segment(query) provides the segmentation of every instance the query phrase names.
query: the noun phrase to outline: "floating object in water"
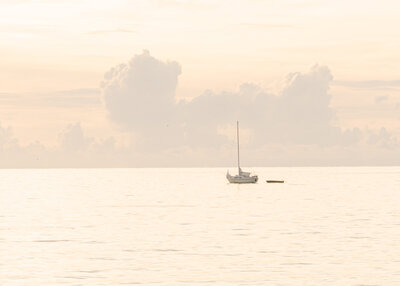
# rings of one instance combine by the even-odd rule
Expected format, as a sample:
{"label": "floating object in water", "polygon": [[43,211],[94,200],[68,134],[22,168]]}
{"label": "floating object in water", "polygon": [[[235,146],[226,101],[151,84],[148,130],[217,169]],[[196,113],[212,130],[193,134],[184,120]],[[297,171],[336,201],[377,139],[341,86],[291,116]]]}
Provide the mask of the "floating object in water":
{"label": "floating object in water", "polygon": [[284,180],[266,180],[267,183],[284,183]]}

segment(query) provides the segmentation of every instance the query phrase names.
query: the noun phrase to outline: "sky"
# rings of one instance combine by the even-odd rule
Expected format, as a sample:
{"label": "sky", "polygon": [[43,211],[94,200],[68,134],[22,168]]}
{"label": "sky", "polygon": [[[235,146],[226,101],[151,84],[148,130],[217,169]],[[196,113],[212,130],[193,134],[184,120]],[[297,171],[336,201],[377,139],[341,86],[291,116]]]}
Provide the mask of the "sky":
{"label": "sky", "polygon": [[0,168],[99,167],[206,167],[235,165],[235,124],[238,119],[241,125],[241,160],[244,166],[326,166],[349,165],[400,165],[400,26],[398,1],[250,0],[193,1],[170,0],[127,1],[61,0],[2,0],[0,6]]}

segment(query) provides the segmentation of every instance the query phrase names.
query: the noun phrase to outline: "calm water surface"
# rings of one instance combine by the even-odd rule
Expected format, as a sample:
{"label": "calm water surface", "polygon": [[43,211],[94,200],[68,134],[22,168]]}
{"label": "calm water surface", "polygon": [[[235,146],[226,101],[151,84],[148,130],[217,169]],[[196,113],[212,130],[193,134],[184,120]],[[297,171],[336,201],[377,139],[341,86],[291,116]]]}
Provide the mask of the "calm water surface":
{"label": "calm water surface", "polygon": [[[373,167],[342,168],[255,168],[261,179],[257,185],[228,185],[225,178],[226,169],[72,169],[50,170],[0,170],[0,285],[203,285],[358,285],[400,285],[400,167]],[[265,184],[267,179],[286,179],[286,184]]]}

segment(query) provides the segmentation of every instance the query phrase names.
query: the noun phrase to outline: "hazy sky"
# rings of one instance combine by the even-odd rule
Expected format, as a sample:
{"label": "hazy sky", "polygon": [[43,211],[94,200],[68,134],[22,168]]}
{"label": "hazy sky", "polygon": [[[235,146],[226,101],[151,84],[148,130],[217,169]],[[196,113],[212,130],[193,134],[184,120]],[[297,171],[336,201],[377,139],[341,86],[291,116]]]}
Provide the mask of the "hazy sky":
{"label": "hazy sky", "polygon": [[308,1],[284,0],[208,1],[151,0],[145,1],[39,0],[35,1],[3,0],[0,4],[0,148],[0,167],[108,166],[227,166],[235,164],[234,124],[237,119],[242,123],[243,161],[244,165],[365,165],[400,164],[400,26],[398,1]]}

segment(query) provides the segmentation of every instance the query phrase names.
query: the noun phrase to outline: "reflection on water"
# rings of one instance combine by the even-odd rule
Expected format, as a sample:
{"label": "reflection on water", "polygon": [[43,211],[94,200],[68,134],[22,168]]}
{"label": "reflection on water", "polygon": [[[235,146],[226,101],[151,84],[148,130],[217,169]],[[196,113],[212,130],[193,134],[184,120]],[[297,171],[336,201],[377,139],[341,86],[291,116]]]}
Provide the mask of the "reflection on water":
{"label": "reflection on water", "polygon": [[[225,169],[80,169],[58,170],[0,170],[0,285],[213,285],[400,285],[400,167],[371,168],[260,168],[256,170],[261,180],[257,185],[230,185],[226,183]],[[267,178],[285,179],[285,184],[265,184]]]}

